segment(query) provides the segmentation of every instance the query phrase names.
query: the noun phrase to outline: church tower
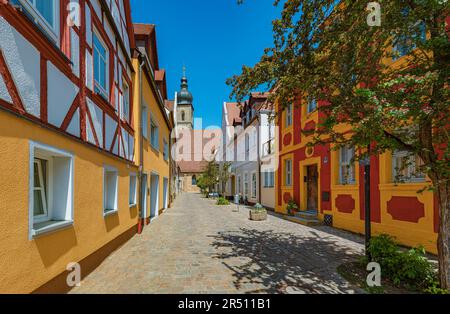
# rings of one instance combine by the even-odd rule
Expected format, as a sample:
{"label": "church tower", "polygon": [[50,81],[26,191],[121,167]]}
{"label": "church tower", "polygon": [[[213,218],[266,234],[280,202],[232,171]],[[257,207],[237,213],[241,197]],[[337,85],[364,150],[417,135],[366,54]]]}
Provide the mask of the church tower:
{"label": "church tower", "polygon": [[181,80],[181,90],[177,94],[177,114],[176,112],[177,125],[182,128],[187,128],[192,130],[194,126],[194,115],[193,98],[192,94],[188,91],[188,80],[186,76],[186,69],[187,68],[183,67],[183,76]]}

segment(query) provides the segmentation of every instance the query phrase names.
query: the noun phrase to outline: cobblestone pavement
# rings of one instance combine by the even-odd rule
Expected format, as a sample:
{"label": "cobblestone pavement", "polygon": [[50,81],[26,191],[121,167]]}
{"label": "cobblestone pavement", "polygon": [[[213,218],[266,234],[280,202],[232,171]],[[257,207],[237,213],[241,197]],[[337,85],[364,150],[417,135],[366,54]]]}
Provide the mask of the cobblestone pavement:
{"label": "cobblestone pavement", "polygon": [[135,237],[114,253],[83,281],[81,287],[74,289],[71,293],[272,293],[361,293],[336,273],[336,267],[349,260],[357,258],[363,251],[363,245],[360,237],[326,227],[308,228],[282,219],[271,214],[266,222],[253,222],[248,219],[248,209],[242,207],[238,213],[235,205],[222,207],[216,206],[212,200],[204,199],[198,194],[184,194],[179,196],[173,207],[144,230],[143,234]]}

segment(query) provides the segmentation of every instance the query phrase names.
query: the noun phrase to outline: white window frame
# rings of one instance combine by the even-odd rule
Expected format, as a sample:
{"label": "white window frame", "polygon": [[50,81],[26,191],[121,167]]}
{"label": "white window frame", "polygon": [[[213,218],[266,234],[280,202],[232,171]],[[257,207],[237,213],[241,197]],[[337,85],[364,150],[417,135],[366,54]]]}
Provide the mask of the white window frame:
{"label": "white window frame", "polygon": [[[339,151],[339,184],[342,185],[356,185],[356,162],[353,162],[353,166],[352,164],[352,160],[355,154],[355,150],[354,147],[342,147]],[[348,167],[350,176],[349,178],[345,178],[342,169],[344,166]],[[350,160],[343,161],[342,155],[343,153],[343,149],[347,150],[348,158],[350,158]]]}
{"label": "white window frame", "polygon": [[35,4],[35,0],[19,0],[19,1],[30,15],[34,18],[35,22],[42,28],[59,47],[60,39],[60,1],[54,0],[46,0],[53,2],[53,12],[54,26],[50,25],[49,23],[38,10]]}
{"label": "white window frame", "polygon": [[[48,221],[51,219],[51,213],[49,210],[52,206],[48,206],[51,196],[50,197],[52,184],[49,180],[51,180],[52,176],[51,171],[52,167],[50,158],[42,157],[35,153],[35,157],[33,161],[34,165],[37,165],[39,178],[38,179],[40,183],[40,187],[38,188],[35,186],[33,181],[33,192],[39,191],[41,195],[42,205],[44,213],[45,214],[36,216],[34,214],[34,202],[33,205],[33,215],[34,223],[38,223]],[[44,175],[42,165],[37,159],[39,159],[47,162],[47,171]],[[33,176],[34,174],[34,168],[33,170]],[[45,175],[45,180],[43,179]],[[34,198],[34,192],[33,195]]]}
{"label": "white window frame", "polygon": [[[109,95],[108,89],[109,89],[109,50],[108,46],[105,42],[102,37],[96,29],[94,29],[93,32],[93,53],[92,57],[93,67],[94,91],[96,91],[96,87],[101,91],[96,93],[101,95],[107,99],[108,99]],[[96,37],[106,52],[105,69],[105,87],[101,86],[99,82],[96,80],[95,75],[95,66],[96,68],[95,59],[95,50],[96,50],[94,37]]]}
{"label": "white window frame", "polygon": [[163,157],[165,161],[168,161],[169,159],[169,146],[168,142],[164,137],[163,142]]}
{"label": "white window frame", "polygon": [[129,123],[131,119],[130,118],[130,88],[127,82],[123,79],[122,80],[122,90],[123,96],[122,94],[123,99],[122,104],[122,119],[127,122]]}
{"label": "white window frame", "polygon": [[285,113],[286,115],[285,119],[286,127],[287,128],[292,126],[293,124],[293,104],[290,104],[286,109]]}
{"label": "white window frame", "polygon": [[[103,215],[104,217],[117,213],[119,209],[118,206],[118,202],[119,180],[119,173],[117,168],[110,166],[105,165],[103,168]],[[108,198],[107,191],[107,174],[109,173],[114,173],[115,175],[115,193],[113,202],[114,204],[113,208],[107,208],[107,196]]]}
{"label": "white window frame", "polygon": [[[292,170],[293,166],[292,159],[287,159],[284,161],[285,171],[285,182],[284,182],[286,187],[291,187],[292,185]],[[289,164],[289,168],[288,166]]]}
{"label": "white window frame", "polygon": [[252,198],[256,198],[257,196],[257,176],[256,172],[253,172],[252,175],[252,189],[251,194]]}
{"label": "white window frame", "polygon": [[[52,232],[69,227],[73,225],[74,195],[74,154],[38,142],[30,141],[29,170],[29,241],[37,237]],[[46,215],[34,216],[34,168],[36,159],[47,160],[46,187],[47,194],[45,196]],[[64,179],[67,180],[67,196],[65,202],[65,207],[58,208],[54,208],[55,201],[54,196],[55,181],[53,169],[55,157],[68,159],[67,177]],[[41,168],[39,181],[43,182],[43,172]],[[36,226],[45,222],[45,226]],[[60,195],[60,191],[55,195]]]}
{"label": "white window frame", "polygon": [[264,188],[273,188],[274,186],[274,172],[273,170],[269,170],[264,172]]}
{"label": "white window frame", "polygon": [[138,185],[137,174],[133,172],[131,173],[130,174],[130,178],[129,197],[129,205],[130,207],[134,207],[137,206],[137,197]]}
{"label": "white window frame", "polygon": [[[397,150],[392,153],[392,181],[395,183],[405,183],[403,184],[412,183],[424,183],[426,180],[426,175],[422,173],[418,172],[417,168],[416,159],[417,157],[407,151],[401,150]],[[397,171],[399,170],[399,166],[397,162],[398,158],[409,158],[408,165],[406,166],[407,176],[405,177],[401,176],[401,181],[397,181],[398,176]],[[421,174],[420,176],[416,176],[417,174]]]}
{"label": "white window frame", "polygon": [[[153,117],[153,115],[151,115],[150,120],[150,130],[149,128],[150,136],[150,143],[153,148],[157,150],[159,150],[160,147],[159,142],[159,126],[158,124]],[[156,130],[156,139],[154,137],[155,136],[153,131],[154,127]],[[155,141],[155,139],[156,140],[156,144]]]}
{"label": "white window frame", "polygon": [[148,129],[149,124],[148,122],[149,106],[144,103],[142,106],[141,117],[142,129],[142,133],[143,137],[147,140],[149,140],[149,127]]}

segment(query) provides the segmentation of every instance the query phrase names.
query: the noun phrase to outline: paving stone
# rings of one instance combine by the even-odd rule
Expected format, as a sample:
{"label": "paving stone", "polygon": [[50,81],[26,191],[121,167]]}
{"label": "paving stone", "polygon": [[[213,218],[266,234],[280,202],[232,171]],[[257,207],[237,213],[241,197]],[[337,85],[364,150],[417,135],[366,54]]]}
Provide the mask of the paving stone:
{"label": "paving stone", "polygon": [[327,227],[307,227],[281,219],[276,215],[269,215],[268,220],[264,222],[249,221],[248,208],[241,207],[239,212],[233,212],[234,206],[220,207],[196,194],[185,193],[179,196],[172,208],[145,228],[142,234],[136,236],[109,257],[76,288],[71,293],[81,294],[86,293],[162,293],[197,293],[201,294],[222,293],[357,293],[362,291],[353,287],[336,273],[337,266],[346,261],[355,259],[363,253],[363,239],[358,236]]}

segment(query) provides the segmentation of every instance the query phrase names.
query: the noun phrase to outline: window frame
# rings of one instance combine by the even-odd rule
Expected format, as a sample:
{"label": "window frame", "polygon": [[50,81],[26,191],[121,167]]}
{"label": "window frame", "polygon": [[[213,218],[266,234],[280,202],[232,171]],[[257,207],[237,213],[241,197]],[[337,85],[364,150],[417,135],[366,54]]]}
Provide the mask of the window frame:
{"label": "window frame", "polygon": [[170,160],[169,159],[169,146],[168,142],[164,137],[163,139],[163,159],[166,161]]}
{"label": "window frame", "polygon": [[293,104],[288,104],[290,105],[286,108],[285,115],[285,120],[286,128],[292,127],[293,123]]}
{"label": "window frame", "polygon": [[256,172],[253,172],[252,174],[252,178],[251,185],[252,183],[251,196],[252,198],[256,198],[257,196],[257,176]]}
{"label": "window frame", "polygon": [[149,111],[149,107],[145,102],[143,105],[142,103],[141,114],[141,119],[142,131],[141,129],[142,135],[145,140],[149,141],[150,140],[149,135]]}
{"label": "window frame", "polygon": [[[117,213],[119,210],[118,200],[119,184],[119,172],[117,168],[111,166],[105,165],[103,168],[103,215],[104,217]],[[114,204],[114,208],[107,208],[107,199],[108,195],[107,182],[107,174],[110,173],[114,173],[115,175],[115,187]]]}
{"label": "window frame", "polygon": [[[29,180],[28,184],[29,194],[28,204],[29,226],[29,239],[30,241],[40,236],[72,226],[74,222],[74,156],[71,152],[65,151],[39,142],[29,141]],[[47,217],[40,216],[34,217],[34,172],[35,158],[46,160],[48,161],[47,168],[47,186],[48,188],[46,196],[47,206]],[[53,170],[54,166],[54,158],[60,158],[67,159],[67,173],[61,174],[66,176],[61,179],[67,182],[66,207],[54,208],[55,204],[54,194],[53,190],[55,186],[55,179]],[[37,225],[45,223],[42,227]]]}
{"label": "window frame", "polygon": [[[109,96],[109,73],[110,53],[109,48],[102,36],[99,33],[95,27],[93,30],[93,37],[92,58],[93,68],[94,92],[99,95],[103,97],[107,100]],[[97,49],[95,43],[95,38],[97,38],[99,43],[101,44],[105,51],[106,56],[105,65],[105,87],[101,86],[97,80],[95,76],[95,66],[96,68],[95,59],[95,54]],[[97,53],[100,55],[99,50]]]}
{"label": "window frame", "polygon": [[[34,193],[38,189],[41,194],[42,207],[45,214],[39,215],[34,215],[34,202],[33,205],[33,219],[34,223],[39,223],[49,221],[51,220],[51,206],[49,206],[51,198],[50,194],[51,190],[52,184],[49,180],[50,180],[52,176],[49,172],[51,171],[52,167],[50,158],[46,158],[35,153],[33,164],[38,166],[38,171],[39,181],[41,186],[37,189],[33,183],[33,196],[34,198]],[[42,164],[40,161],[47,161],[47,168],[45,174],[43,173]],[[44,175],[46,179],[44,181]],[[34,177],[34,171],[33,174]]]}
{"label": "window frame", "polygon": [[[123,97],[122,106],[122,120],[127,121],[125,122],[130,123],[131,119],[130,118],[131,113],[130,106],[130,88],[128,82],[124,79],[122,79],[122,99]],[[127,110],[124,109],[127,108]]]}
{"label": "window frame", "polygon": [[54,26],[51,25],[37,8],[35,4],[35,0],[19,0],[20,4],[25,8],[26,12],[30,14],[34,18],[34,22],[41,27],[50,38],[52,40],[59,46],[60,44],[60,17],[61,13],[60,6],[60,1],[54,0],[49,0],[53,2],[53,14]]}
{"label": "window frame", "polygon": [[[311,114],[318,110],[318,104],[316,99],[312,99],[312,100],[308,102],[307,109],[307,114]],[[310,105],[314,104],[314,106],[313,107]]]}
{"label": "window frame", "polygon": [[[405,150],[397,150],[392,152],[392,182],[397,184],[420,183],[426,183],[426,174],[422,173],[422,176],[415,176],[414,173],[420,174],[417,169],[417,158],[421,158],[420,157],[409,152]],[[398,169],[399,170],[397,162],[398,158],[408,158],[408,164],[406,168],[408,176],[406,177],[401,177],[401,181],[398,181],[397,178],[400,178],[397,174]]]}
{"label": "window frame", "polygon": [[[339,150],[339,184],[342,185],[355,185],[357,184],[356,173],[356,162],[351,160],[354,158],[355,154],[355,148],[353,147],[341,147]],[[350,175],[351,173],[351,178],[344,178],[342,169],[344,166],[351,170]],[[343,149],[347,149],[347,153],[351,153],[349,157],[350,159],[344,162],[342,156],[343,158]]]}
{"label": "window frame", "polygon": [[[151,115],[150,118],[150,126],[149,130],[150,134],[150,143],[153,148],[157,150],[159,150],[160,146],[159,139],[160,141],[159,130],[159,126],[158,124],[153,117],[153,115]],[[153,130],[154,129],[156,129],[156,139],[154,137],[155,136]],[[156,140],[156,143],[154,141]]]}
{"label": "window frame", "polygon": [[[137,174],[133,172],[131,174],[130,172],[130,177],[129,196],[129,204],[130,208],[138,206],[137,205],[137,197],[138,185]],[[132,187],[134,182],[134,194]]]}
{"label": "window frame", "polygon": [[[292,181],[293,165],[292,159],[287,159],[285,160],[284,161],[284,170],[285,174],[284,183],[286,187],[292,187],[293,179]],[[287,166],[289,163],[289,167]]]}

